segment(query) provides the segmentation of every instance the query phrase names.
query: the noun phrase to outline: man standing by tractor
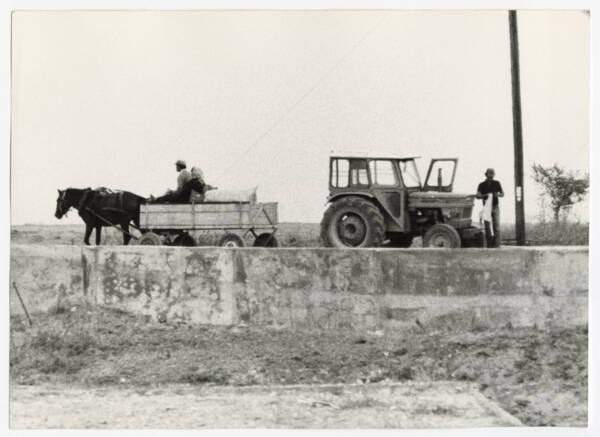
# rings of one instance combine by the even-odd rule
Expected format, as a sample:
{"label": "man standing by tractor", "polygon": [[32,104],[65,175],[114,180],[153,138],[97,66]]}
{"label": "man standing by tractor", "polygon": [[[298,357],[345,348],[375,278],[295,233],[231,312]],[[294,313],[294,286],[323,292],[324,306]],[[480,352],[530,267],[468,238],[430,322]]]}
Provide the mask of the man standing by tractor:
{"label": "man standing by tractor", "polygon": [[[505,196],[500,183],[500,182],[494,179],[495,175],[495,172],[493,168],[488,168],[485,173],[486,179],[479,184],[475,198],[482,199],[484,207],[485,208],[490,196],[492,201],[491,210],[491,217],[486,217],[484,221],[485,227],[485,232],[487,247],[499,247],[501,243],[500,234],[500,221],[499,198]],[[491,218],[491,224],[489,220]]]}

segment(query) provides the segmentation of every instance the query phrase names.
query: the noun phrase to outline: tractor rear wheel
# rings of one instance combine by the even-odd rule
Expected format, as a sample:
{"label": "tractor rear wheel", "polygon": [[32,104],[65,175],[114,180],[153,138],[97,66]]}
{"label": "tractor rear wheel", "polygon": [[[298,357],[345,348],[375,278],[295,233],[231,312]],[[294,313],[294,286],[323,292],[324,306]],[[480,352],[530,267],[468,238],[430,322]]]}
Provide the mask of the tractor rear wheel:
{"label": "tractor rear wheel", "polygon": [[438,248],[461,248],[461,240],[459,234],[455,228],[447,224],[435,224],[429,229],[428,229],[423,238],[423,247]]}
{"label": "tractor rear wheel", "polygon": [[384,239],[385,230],[384,217],[376,205],[370,201],[360,197],[352,196],[347,196],[332,202],[326,211],[321,223],[321,239],[326,246],[333,247],[376,247],[381,245]]}

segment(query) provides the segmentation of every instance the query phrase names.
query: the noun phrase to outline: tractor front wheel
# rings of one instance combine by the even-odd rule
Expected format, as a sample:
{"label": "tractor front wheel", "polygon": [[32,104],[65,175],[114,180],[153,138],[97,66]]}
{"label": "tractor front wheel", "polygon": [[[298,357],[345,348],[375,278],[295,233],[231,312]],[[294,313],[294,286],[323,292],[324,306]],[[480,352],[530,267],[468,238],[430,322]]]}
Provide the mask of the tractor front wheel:
{"label": "tractor front wheel", "polygon": [[376,247],[381,245],[384,239],[385,230],[384,217],[376,205],[372,202],[363,198],[354,196],[347,196],[339,199],[331,203],[324,215],[321,225],[321,239],[326,246],[333,247]]}
{"label": "tractor front wheel", "polygon": [[423,238],[423,247],[436,248],[461,248],[461,240],[459,234],[455,228],[447,224],[435,224],[429,229],[428,229]]}

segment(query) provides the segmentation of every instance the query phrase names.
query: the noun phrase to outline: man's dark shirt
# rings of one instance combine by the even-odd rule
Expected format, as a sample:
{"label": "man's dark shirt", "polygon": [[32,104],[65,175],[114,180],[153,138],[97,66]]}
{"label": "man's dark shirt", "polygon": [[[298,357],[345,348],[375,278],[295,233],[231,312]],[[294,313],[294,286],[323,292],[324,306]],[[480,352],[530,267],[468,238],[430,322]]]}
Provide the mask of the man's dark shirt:
{"label": "man's dark shirt", "polygon": [[493,201],[492,206],[497,208],[499,203],[497,193],[503,191],[500,182],[495,180],[487,180],[486,180],[479,184],[477,191],[483,195],[483,203],[485,204],[488,194],[491,193],[493,194]]}

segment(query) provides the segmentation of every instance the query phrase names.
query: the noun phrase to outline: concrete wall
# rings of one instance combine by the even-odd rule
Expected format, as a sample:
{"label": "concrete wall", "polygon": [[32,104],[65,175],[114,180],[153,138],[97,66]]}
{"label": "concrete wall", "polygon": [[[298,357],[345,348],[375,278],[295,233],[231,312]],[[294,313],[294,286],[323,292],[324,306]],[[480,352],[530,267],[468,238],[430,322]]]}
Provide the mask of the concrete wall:
{"label": "concrete wall", "polygon": [[12,245],[11,250],[10,275],[10,304],[11,314],[18,314],[24,312],[12,287],[12,282],[16,282],[19,291],[29,311],[45,311],[57,303],[59,299],[69,295],[81,295],[84,288],[82,262],[82,252],[80,248],[73,246],[46,246]]}
{"label": "concrete wall", "polygon": [[[588,248],[519,248],[495,250],[448,250],[420,249],[404,250],[270,249],[250,248],[239,249],[156,247],[142,246],[70,248],[79,257],[82,273],[82,292],[98,304],[111,305],[146,315],[156,320],[220,324],[244,323],[288,327],[367,331],[405,329],[475,329],[488,327],[574,325],[587,323],[588,264]],[[13,258],[21,253],[13,249]]]}

